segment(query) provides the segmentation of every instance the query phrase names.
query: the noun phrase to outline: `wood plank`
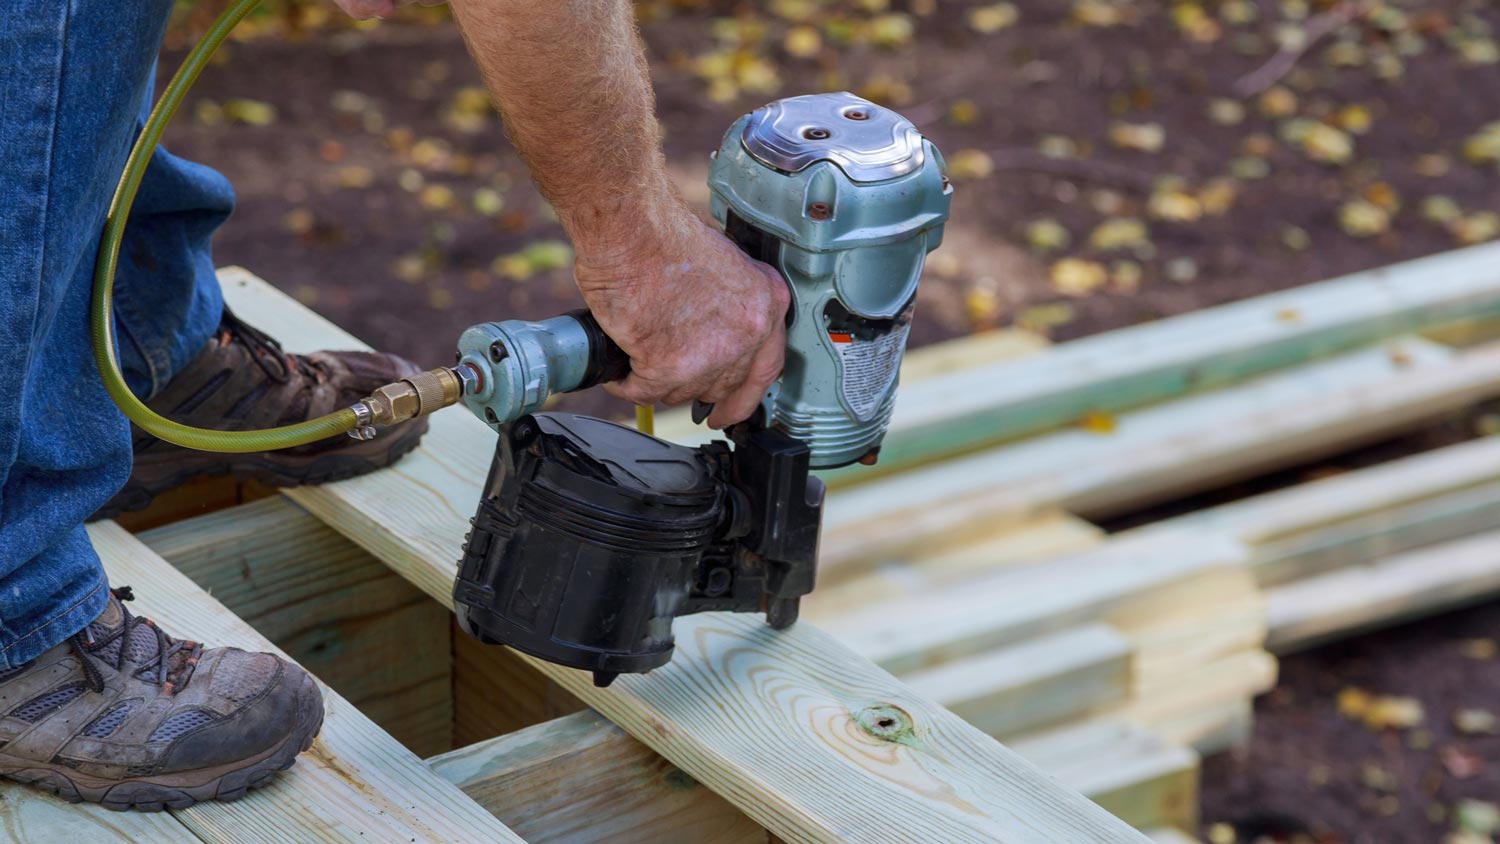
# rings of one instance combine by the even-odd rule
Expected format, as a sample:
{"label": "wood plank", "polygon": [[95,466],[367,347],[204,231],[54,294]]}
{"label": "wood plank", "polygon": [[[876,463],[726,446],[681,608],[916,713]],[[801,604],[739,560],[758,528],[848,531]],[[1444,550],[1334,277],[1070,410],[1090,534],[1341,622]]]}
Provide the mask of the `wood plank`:
{"label": "wood plank", "polygon": [[1138,538],[1126,537],[1089,551],[1034,566],[1001,572],[948,587],[911,594],[898,608],[879,606],[821,621],[831,633],[888,670],[903,673],[982,653],[995,647],[1080,624],[1109,621],[1115,613],[1159,611],[1180,589],[1204,595],[1222,587],[1239,595],[1247,551],[1242,546],[1215,533],[1189,530]]}
{"label": "wood plank", "polygon": [[151,842],[157,844],[200,844],[204,841],[187,828],[179,819],[168,813],[128,813],[113,812],[95,804],[70,804],[39,790],[13,782],[0,782],[0,840],[22,844],[122,844],[128,842]]}
{"label": "wood plank", "polygon": [[1111,432],[1061,431],[838,492],[827,500],[821,564],[829,570],[844,566],[871,567],[919,550],[933,537],[957,538],[992,519],[1056,506],[1088,517],[1116,513],[1355,446],[1414,427],[1443,414],[1500,393],[1500,345],[1480,347],[1457,354],[1424,341],[1406,340],[1274,374],[1224,391],[1197,396],[1121,416]]}
{"label": "wood plank", "polygon": [[1372,562],[1379,558],[1483,531],[1500,521],[1500,438],[1481,438],[1226,504],[1139,529],[1143,532],[1193,526],[1222,530],[1253,547],[1252,566],[1261,585],[1275,585],[1349,564]]}
{"label": "wood plank", "polygon": [[1059,779],[1079,789],[1107,810],[1137,827],[1174,826],[1196,826],[1199,756],[1189,749],[1173,743],[1141,727],[1119,721],[1099,719],[1039,732],[1014,740],[1014,749]]}
{"label": "wood plank", "polygon": [[1240,706],[1247,706],[1254,697],[1274,687],[1277,675],[1277,661],[1271,655],[1257,648],[1239,652],[1183,672],[1171,681],[1159,681],[1150,688],[1138,689],[1133,700],[1109,710],[1107,714],[1147,727],[1171,741],[1204,749],[1208,745],[1220,746],[1227,737],[1225,719],[1233,719]]}
{"label": "wood plank", "polygon": [[1073,718],[1109,704],[1118,704],[1129,698],[1131,642],[1108,625],[1095,624],[1044,636],[984,654],[901,676],[901,680],[992,736],[1003,738]]}
{"label": "wood plank", "polygon": [[[650,675],[621,677],[609,690],[596,689],[584,673],[538,663],[547,675],[783,839],[794,844],[841,841],[961,844],[967,842],[1144,841],[1142,837],[1080,796],[1064,789],[973,727],[919,696],[808,623],[777,634],[757,618],[705,615],[678,620],[675,661]],[[332,485],[288,491],[298,502],[354,539],[434,597],[448,600],[464,528],[474,507],[495,440],[487,428],[460,410],[437,414],[422,446],[392,469]],[[224,277],[226,296],[239,314],[252,323],[275,324],[290,350],[356,342],[286,297],[242,274]]]}
{"label": "wood plank", "polygon": [[418,754],[428,755],[452,748],[451,614],[341,535],[285,498],[278,496],[146,531],[138,538],[371,718]]}
{"label": "wood plank", "polygon": [[1482,601],[1500,593],[1500,530],[1400,554],[1373,564],[1353,566],[1269,589],[1266,596],[1269,631],[1267,647],[1277,653],[1287,653],[1378,627],[1386,626]]}
{"label": "wood plank", "polygon": [[848,567],[820,574],[817,590],[806,598],[803,615],[811,620],[843,614],[885,601],[900,600],[916,591],[958,583],[982,575],[1097,547],[1106,536],[1100,527],[1055,508],[1021,518],[994,520],[983,533],[959,544],[945,543],[941,537],[905,560],[888,562],[870,572]]}
{"label": "wood plank", "polygon": [[[518,837],[383,731],[334,691],[325,687],[326,716],[322,732],[310,751],[271,784],[231,803],[204,803],[173,814],[205,841],[227,844],[367,841],[374,842],[451,841],[522,842]],[[232,645],[251,650],[275,650],[275,646],[112,521],[89,525],[90,538],[115,583],[131,583],[139,597],[134,608],[171,631],[218,645]]]}
{"label": "wood plank", "polygon": [[533,844],[767,844],[767,832],[738,810],[595,712],[586,710],[447,753],[428,760],[434,771],[460,788]]}
{"label": "wood plank", "polygon": [[831,484],[867,482],[875,477],[1011,439],[1071,424],[1089,413],[1116,413],[1203,390],[1218,388],[1260,374],[1457,320],[1469,320],[1500,315],[1500,245],[1490,244],[1415,260],[1060,344],[1039,355],[995,363],[904,385],[877,466],[851,468],[824,475]]}

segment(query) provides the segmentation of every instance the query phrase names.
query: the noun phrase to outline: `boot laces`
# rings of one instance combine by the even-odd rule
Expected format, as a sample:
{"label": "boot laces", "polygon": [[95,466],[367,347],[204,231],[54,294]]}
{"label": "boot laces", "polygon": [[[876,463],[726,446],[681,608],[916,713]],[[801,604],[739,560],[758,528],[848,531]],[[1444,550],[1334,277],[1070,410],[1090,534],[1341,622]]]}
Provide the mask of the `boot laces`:
{"label": "boot laces", "polygon": [[294,373],[321,382],[328,374],[323,364],[311,360],[305,356],[285,352],[278,341],[240,319],[225,306],[219,328],[220,343],[238,342],[250,352],[250,356],[268,377],[278,383],[287,383]]}
{"label": "boot laces", "polygon": [[[187,687],[203,650],[202,643],[173,639],[147,618],[132,615],[123,603],[134,600],[133,591],[126,585],[110,591],[120,603],[121,623],[105,637],[94,638],[91,625],[69,638],[70,647],[80,661],[90,690],[96,693],[104,691],[104,677],[95,661],[107,665],[117,671],[122,670],[128,646],[136,629],[144,625],[155,636],[156,654],[131,675],[138,679],[152,681],[162,689],[163,696],[170,696]],[[122,645],[115,649],[113,656],[99,653],[117,640]],[[174,667],[174,660],[180,653],[185,657]]]}

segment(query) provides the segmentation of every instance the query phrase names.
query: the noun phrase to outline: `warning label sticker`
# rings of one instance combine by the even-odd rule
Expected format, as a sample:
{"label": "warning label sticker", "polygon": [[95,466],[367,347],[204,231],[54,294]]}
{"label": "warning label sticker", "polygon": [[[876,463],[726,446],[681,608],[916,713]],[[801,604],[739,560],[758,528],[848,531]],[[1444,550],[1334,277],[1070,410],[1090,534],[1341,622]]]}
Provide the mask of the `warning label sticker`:
{"label": "warning label sticker", "polygon": [[843,398],[859,422],[869,421],[873,417],[897,376],[909,328],[909,321],[903,319],[885,334],[867,340],[857,339],[850,333],[831,330],[828,335],[842,360],[842,384]]}

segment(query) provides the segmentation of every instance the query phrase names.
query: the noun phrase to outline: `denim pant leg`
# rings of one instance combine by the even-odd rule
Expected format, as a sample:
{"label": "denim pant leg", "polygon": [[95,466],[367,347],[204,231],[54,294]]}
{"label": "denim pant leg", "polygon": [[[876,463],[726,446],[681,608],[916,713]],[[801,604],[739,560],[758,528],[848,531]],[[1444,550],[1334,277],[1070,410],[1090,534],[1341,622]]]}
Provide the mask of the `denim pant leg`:
{"label": "denim pant leg", "polygon": [[[170,0],[13,0],[0,25],[0,241],[0,669],[22,664],[79,630],[102,610],[106,596],[104,575],[81,524],[126,481],[131,459],[129,428],[102,388],[90,351],[88,304],[99,234],[112,189],[140,121],[140,106],[150,87],[152,66],[171,5]],[[176,350],[200,346],[217,321],[217,288],[205,292],[209,220],[227,213],[227,187],[205,206],[174,197],[169,179],[142,187],[142,197],[155,197],[124,247],[129,255],[140,228],[146,237],[167,237],[173,230],[166,220],[179,213],[181,239],[139,250],[141,262],[123,261],[118,296],[130,301],[133,315],[160,321],[144,326],[131,320],[120,350],[134,385],[144,393],[190,355]],[[152,266],[192,270],[192,284],[154,288],[146,270]],[[162,156],[164,175],[201,174]]]}

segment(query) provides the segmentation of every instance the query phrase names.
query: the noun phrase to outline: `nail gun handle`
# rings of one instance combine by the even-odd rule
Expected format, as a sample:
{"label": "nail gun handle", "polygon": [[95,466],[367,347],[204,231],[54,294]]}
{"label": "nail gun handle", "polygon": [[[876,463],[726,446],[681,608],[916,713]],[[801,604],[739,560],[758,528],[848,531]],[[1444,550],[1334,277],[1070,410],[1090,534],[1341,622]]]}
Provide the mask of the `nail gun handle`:
{"label": "nail gun handle", "polygon": [[588,360],[583,378],[572,391],[583,390],[600,384],[622,379],[630,373],[630,359],[627,353],[607,335],[591,312],[586,309],[579,309],[568,313],[583,329],[588,339]]}

